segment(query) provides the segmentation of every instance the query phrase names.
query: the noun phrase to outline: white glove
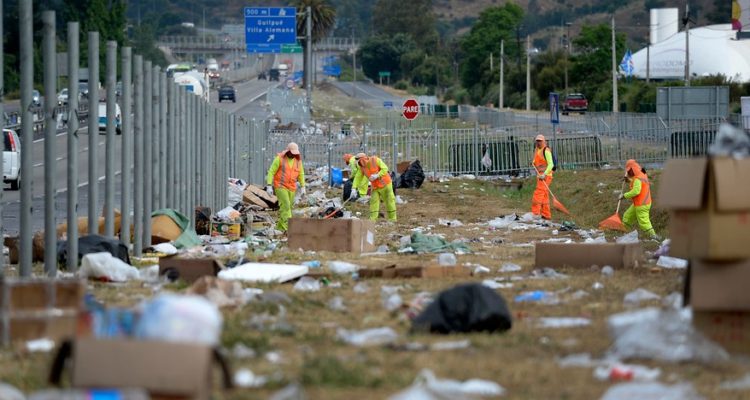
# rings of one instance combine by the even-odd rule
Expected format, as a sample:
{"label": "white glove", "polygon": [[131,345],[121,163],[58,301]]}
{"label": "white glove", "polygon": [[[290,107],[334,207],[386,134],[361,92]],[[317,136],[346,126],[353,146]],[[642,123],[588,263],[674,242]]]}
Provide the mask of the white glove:
{"label": "white glove", "polygon": [[266,192],[270,195],[274,195],[273,188],[271,185],[267,185],[266,188]]}
{"label": "white glove", "polygon": [[300,190],[300,194],[301,196],[305,196],[306,194],[306,189],[305,187],[301,187]]}
{"label": "white glove", "polygon": [[546,180],[547,176],[546,174],[542,174],[539,178],[539,179],[544,180]]}
{"label": "white glove", "polygon": [[348,199],[349,200],[351,201],[356,199],[358,195],[358,192],[356,190],[352,189],[350,193],[350,195]]}
{"label": "white glove", "polygon": [[371,181],[371,182],[378,179],[379,178],[379,174],[373,174],[369,176],[369,181]]}

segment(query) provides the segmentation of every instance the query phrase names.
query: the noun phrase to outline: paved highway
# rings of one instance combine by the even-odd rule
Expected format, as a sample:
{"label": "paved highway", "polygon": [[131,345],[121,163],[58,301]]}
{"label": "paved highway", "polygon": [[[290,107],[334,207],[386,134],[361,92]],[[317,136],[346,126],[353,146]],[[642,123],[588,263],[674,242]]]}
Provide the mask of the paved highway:
{"label": "paved highway", "polygon": [[349,96],[366,101],[380,102],[387,101],[392,101],[396,104],[400,104],[403,100],[403,99],[388,92],[369,82],[358,82],[354,83],[350,82],[332,82],[333,86],[337,87],[341,91]]}

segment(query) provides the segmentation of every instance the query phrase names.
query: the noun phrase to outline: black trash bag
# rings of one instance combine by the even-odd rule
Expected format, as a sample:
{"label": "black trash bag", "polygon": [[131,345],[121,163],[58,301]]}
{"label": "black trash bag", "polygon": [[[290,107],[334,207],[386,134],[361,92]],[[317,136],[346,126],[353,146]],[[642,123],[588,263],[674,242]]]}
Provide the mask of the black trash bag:
{"label": "black trash bag", "polygon": [[346,201],[349,197],[351,193],[351,191],[353,187],[353,181],[350,179],[345,182],[343,187],[343,191],[342,200]]}
{"label": "black trash bag", "polygon": [[[78,263],[80,264],[82,257],[87,254],[94,253],[106,252],[130,265],[128,249],[126,245],[117,239],[104,237],[99,235],[89,235],[78,238]],[[57,259],[59,265],[65,266],[67,262],[67,241],[59,241],[57,247]]]}
{"label": "black trash bag", "polygon": [[328,207],[317,215],[320,218],[342,218],[344,214],[343,215],[343,211],[339,208],[333,207]]}
{"label": "black trash bag", "polygon": [[438,296],[424,311],[413,320],[412,330],[418,332],[426,332],[443,334],[475,332],[502,332],[511,329],[512,319],[504,298],[494,291],[480,284],[471,283],[469,284],[462,284],[442,292]]}
{"label": "black trash bag", "polygon": [[396,186],[400,188],[407,188],[416,189],[420,188],[425,179],[425,175],[420,163],[419,160],[415,160],[409,167],[400,177]]}

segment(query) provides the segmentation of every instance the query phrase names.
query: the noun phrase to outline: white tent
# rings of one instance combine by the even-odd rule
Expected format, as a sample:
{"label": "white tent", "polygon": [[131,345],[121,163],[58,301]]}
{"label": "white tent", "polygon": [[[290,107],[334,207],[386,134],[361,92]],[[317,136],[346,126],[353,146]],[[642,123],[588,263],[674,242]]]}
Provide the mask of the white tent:
{"label": "white tent", "polygon": [[[736,40],[736,31],[732,30],[731,24],[720,24],[690,29],[690,76],[704,76],[720,74],[724,75],[735,81],[744,82],[750,81],[750,40]],[[681,31],[650,45],[650,79],[684,79],[685,51],[685,32]],[[645,48],[633,54],[634,76],[641,79],[646,79],[647,57],[647,49]]]}

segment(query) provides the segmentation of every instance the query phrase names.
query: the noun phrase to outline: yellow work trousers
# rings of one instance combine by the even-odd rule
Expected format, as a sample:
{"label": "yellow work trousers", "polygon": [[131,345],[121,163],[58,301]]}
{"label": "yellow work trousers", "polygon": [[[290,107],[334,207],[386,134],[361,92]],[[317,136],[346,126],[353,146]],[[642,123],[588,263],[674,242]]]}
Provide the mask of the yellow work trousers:
{"label": "yellow work trousers", "polygon": [[360,197],[367,195],[368,185],[368,179],[360,174],[356,174],[353,180],[353,185],[352,190],[356,190]]}
{"label": "yellow work trousers", "polygon": [[396,202],[392,184],[391,184],[379,189],[373,189],[371,194],[369,206],[370,212],[370,221],[377,221],[379,214],[380,203],[381,199],[385,204],[389,221],[397,221],[396,210]]}
{"label": "yellow work trousers", "polygon": [[637,223],[640,229],[651,236],[656,236],[650,220],[650,214],[651,204],[640,206],[631,205],[624,213],[622,220],[628,230],[632,229],[635,225]]}
{"label": "yellow work trousers", "polygon": [[291,208],[294,201],[295,191],[283,188],[277,187],[274,190],[278,199],[279,207],[279,217],[275,228],[280,231],[285,232],[288,230],[288,220],[291,218],[292,214]]}

